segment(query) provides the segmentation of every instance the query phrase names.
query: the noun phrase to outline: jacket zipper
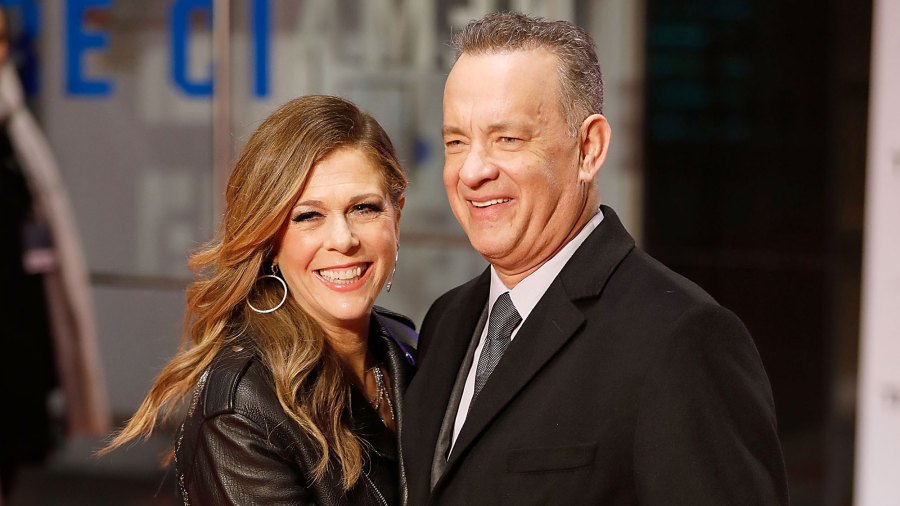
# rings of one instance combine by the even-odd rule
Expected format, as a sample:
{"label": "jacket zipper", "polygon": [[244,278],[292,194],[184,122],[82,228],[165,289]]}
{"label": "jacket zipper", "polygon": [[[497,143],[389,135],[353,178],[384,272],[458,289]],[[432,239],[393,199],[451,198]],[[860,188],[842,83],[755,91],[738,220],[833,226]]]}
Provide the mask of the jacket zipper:
{"label": "jacket zipper", "polygon": [[366,473],[363,475],[367,482],[367,486],[371,487],[378,502],[382,506],[389,506],[386,500],[380,491],[375,485]]}

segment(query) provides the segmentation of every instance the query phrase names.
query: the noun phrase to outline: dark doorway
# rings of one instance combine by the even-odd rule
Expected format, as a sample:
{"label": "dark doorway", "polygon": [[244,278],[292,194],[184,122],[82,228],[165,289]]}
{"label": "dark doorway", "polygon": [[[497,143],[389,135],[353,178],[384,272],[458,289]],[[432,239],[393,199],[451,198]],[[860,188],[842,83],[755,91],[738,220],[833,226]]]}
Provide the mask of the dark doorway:
{"label": "dark doorway", "polygon": [[871,2],[855,0],[705,0],[647,0],[646,48],[644,246],[653,256],[699,284],[743,319],[756,341],[772,382],[794,506],[851,504],[852,494],[852,454],[855,395],[871,18]]}

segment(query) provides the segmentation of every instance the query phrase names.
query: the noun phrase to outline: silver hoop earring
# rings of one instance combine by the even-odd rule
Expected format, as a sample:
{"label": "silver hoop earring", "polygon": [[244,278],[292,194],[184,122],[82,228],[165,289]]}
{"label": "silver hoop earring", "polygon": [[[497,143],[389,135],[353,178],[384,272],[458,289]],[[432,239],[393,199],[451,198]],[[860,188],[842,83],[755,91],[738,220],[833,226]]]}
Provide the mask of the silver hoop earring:
{"label": "silver hoop earring", "polygon": [[395,258],[395,264],[392,271],[388,281],[385,286],[386,292],[390,292],[393,284],[394,276],[395,276],[397,263],[399,259],[399,246]]}
{"label": "silver hoop earring", "polygon": [[278,304],[272,308],[263,310],[258,309],[251,304],[249,296],[246,301],[247,305],[255,312],[261,314],[265,314],[273,312],[280,308],[286,301],[288,293],[288,288],[286,282],[281,277],[277,275],[278,269],[277,265],[273,265],[272,270],[273,274],[262,275],[256,279],[256,283],[266,278],[274,278],[281,284],[284,290],[283,296]]}

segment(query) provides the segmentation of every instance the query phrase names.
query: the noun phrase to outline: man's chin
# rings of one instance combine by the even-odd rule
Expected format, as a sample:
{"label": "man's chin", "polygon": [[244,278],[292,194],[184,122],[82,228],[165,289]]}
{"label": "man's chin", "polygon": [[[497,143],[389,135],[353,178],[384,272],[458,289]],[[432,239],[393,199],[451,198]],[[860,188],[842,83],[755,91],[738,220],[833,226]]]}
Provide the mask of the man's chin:
{"label": "man's chin", "polygon": [[494,263],[507,257],[510,253],[510,248],[509,248],[497,243],[497,241],[479,241],[470,239],[470,242],[473,248],[486,260],[491,263]]}

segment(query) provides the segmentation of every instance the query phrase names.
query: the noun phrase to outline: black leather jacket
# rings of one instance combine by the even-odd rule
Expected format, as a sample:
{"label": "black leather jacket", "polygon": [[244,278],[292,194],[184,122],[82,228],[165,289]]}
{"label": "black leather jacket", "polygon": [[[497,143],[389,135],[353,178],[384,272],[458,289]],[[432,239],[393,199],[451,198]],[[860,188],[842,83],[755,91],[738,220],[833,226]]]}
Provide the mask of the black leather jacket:
{"label": "black leather jacket", "polygon": [[351,388],[352,428],[364,442],[366,461],[363,475],[352,490],[344,494],[341,486],[339,469],[333,467],[320,481],[311,481],[310,472],[317,462],[317,447],[293,420],[286,415],[278,402],[270,375],[254,352],[250,343],[225,347],[202,377],[194,393],[185,420],[177,434],[175,456],[176,484],[178,496],[185,505],[295,505],[306,504],[329,505],[392,505],[405,503],[406,485],[399,444],[402,425],[402,395],[414,371],[414,348],[416,336],[412,322],[401,315],[376,307],[374,311],[370,345],[381,350],[392,384],[396,436],[386,428],[373,408],[356,388]]}

